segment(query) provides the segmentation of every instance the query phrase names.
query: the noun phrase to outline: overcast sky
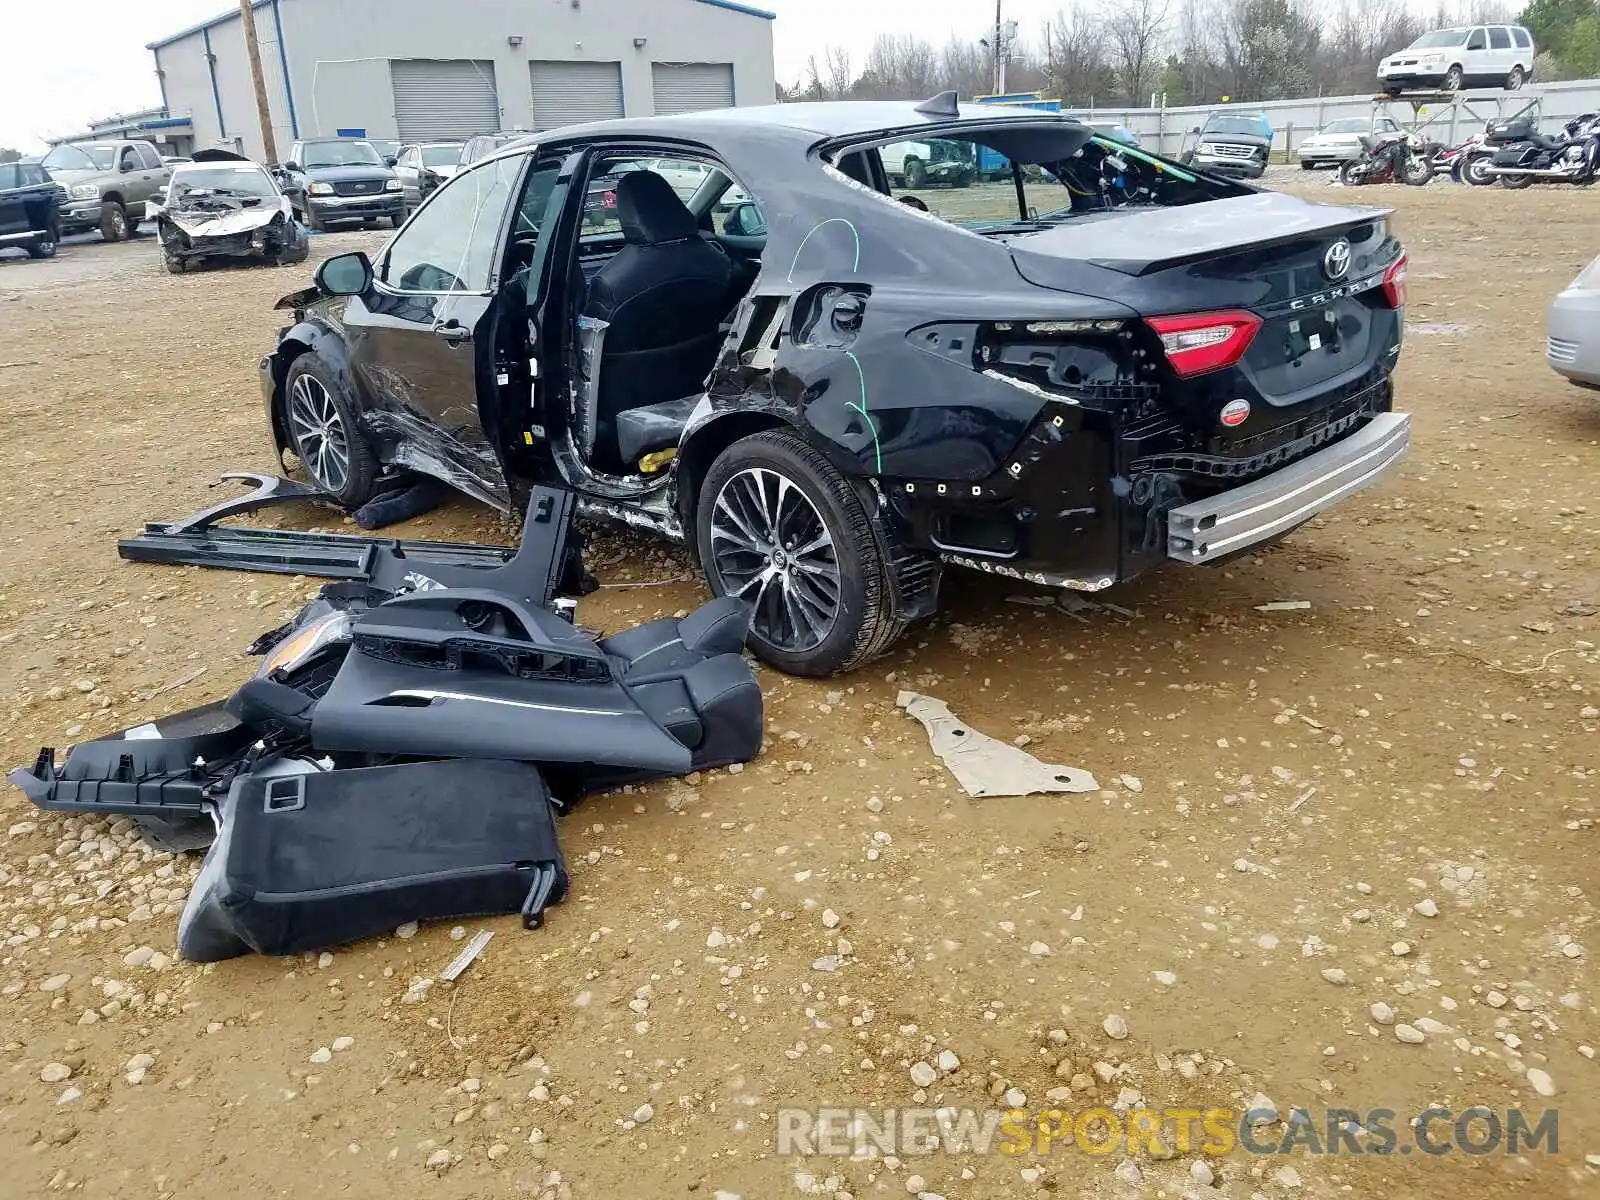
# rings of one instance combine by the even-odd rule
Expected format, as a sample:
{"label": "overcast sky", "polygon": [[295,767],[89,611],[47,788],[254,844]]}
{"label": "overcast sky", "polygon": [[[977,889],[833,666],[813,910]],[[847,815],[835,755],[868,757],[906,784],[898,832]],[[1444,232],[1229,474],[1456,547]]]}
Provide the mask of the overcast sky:
{"label": "overcast sky", "polygon": [[[107,0],[3,0],[0,32],[6,52],[0,58],[0,145],[39,150],[46,136],[80,131],[90,119],[155,106],[161,100],[147,43],[227,11],[229,0]],[[953,33],[965,37],[980,37],[993,22],[993,0],[752,0],[754,5],[776,12],[775,50],[778,81],[792,85],[801,79],[809,55],[819,57],[829,44],[845,46],[858,69],[867,48],[878,33],[912,31],[938,44]],[[1045,19],[1063,0],[1005,0],[1006,17],[1019,21],[1024,36],[1035,41]]]}

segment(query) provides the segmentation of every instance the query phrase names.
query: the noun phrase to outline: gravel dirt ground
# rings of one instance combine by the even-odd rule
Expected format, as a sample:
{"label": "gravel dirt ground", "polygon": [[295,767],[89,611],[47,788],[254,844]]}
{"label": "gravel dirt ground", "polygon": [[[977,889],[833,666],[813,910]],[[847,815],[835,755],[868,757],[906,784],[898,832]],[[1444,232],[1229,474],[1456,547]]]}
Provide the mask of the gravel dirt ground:
{"label": "gravel dirt ground", "polygon": [[[769,730],[764,756],[739,770],[593,798],[561,826],[575,888],[540,932],[508,920],[458,983],[414,988],[461,949],[446,923],[298,960],[176,961],[175,926],[197,862],[145,849],[123,824],[48,817],[8,788],[0,799],[0,1197],[1592,1196],[1600,1182],[1596,864],[1600,804],[1600,398],[1565,385],[1542,362],[1547,300],[1597,251],[1592,191],[1371,188],[1358,198],[1396,207],[1413,261],[1399,404],[1417,415],[1414,448],[1397,475],[1272,549],[1221,570],[1166,569],[1077,614],[1012,601],[1028,589],[959,574],[947,576],[948,604],[885,659],[838,681],[799,681],[764,672]],[[226,468],[270,469],[255,364],[278,326],[278,296],[301,285],[308,268],[229,269],[168,278],[148,236],[126,245],[73,244],[54,262],[0,261],[0,761],[30,763],[41,744],[61,746],[227,694],[252,665],[240,651],[316,586],[306,580],[148,567],[117,560],[115,538],[206,504]],[[1288,1157],[1242,1150],[1204,1160],[1172,1132],[1136,1153],[1089,1153],[1059,1137],[1049,1153],[799,1157],[777,1153],[779,1108],[1244,1108],[1261,1100],[1310,1110],[1318,1135]],[[1095,773],[1104,791],[969,801],[934,760],[921,727],[895,709],[897,690],[935,694],[977,729]],[[692,606],[704,595],[678,553],[628,534],[602,533],[590,565],[608,587],[583,601],[580,619],[607,631]],[[1558,1143],[1436,1156],[1415,1145],[1407,1119],[1427,1108],[1559,1109]],[[1325,1141],[1327,1109],[1393,1110],[1392,1154],[1307,1154]],[[408,524],[404,536],[505,539],[500,520],[465,500]],[[313,239],[313,260],[383,235],[331,234]],[[1291,176],[1283,185],[1319,200],[1347,194]],[[282,515],[308,528],[340,519],[310,508]],[[1293,599],[1309,609],[1263,613],[1258,605]]]}

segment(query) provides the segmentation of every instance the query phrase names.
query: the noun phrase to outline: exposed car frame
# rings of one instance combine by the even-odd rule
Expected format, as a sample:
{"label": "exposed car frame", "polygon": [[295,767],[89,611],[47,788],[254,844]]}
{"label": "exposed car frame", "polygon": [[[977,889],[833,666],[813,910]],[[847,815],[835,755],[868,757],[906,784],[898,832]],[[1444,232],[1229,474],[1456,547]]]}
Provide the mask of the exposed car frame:
{"label": "exposed car frame", "polygon": [[[504,509],[532,482],[561,482],[579,493],[581,510],[684,542],[717,590],[790,603],[816,546],[830,555],[824,632],[785,641],[780,613],[754,621],[754,650],[784,670],[817,675],[856,666],[889,646],[910,621],[935,611],[942,568],[953,564],[1055,587],[1099,590],[1167,561],[1218,562],[1274,539],[1384,474],[1406,450],[1410,419],[1391,411],[1406,261],[1381,209],[1317,205],[1182,167],[1046,111],[958,106],[951,95],[917,106],[901,103],[790,105],[609,122],[529,137],[472,166],[429,198],[411,222],[500,172],[549,185],[531,241],[512,229],[521,199],[501,219],[494,271],[481,291],[415,289],[384,276],[409,224],[375,265],[359,254],[327,260],[315,287],[279,302],[295,314],[262,364],[263,395],[278,448],[340,465],[329,491],[357,503],[384,470],[420,469]],[[594,180],[617,157],[687,156],[718,168],[687,214],[751,274],[726,317],[704,384],[668,396],[643,395],[597,440],[592,395],[598,364],[625,351],[596,342],[583,320],[588,275],[614,262],[617,247],[584,225]],[[936,137],[979,138],[1015,162],[1013,219],[978,232],[893,200],[877,146]],[[1078,182],[1059,215],[1025,216],[1023,161],[1043,155]],[[766,506],[749,562],[735,563],[739,504]],[[760,202],[737,206],[716,225],[716,200],[735,185]]]}

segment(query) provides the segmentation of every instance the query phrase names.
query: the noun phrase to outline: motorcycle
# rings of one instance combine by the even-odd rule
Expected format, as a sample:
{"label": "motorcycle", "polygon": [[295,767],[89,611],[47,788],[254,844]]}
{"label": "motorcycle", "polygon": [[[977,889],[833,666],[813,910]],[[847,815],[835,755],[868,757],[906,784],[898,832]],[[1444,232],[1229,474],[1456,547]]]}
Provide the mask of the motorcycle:
{"label": "motorcycle", "polygon": [[1491,186],[1498,180],[1486,171],[1494,156],[1502,149],[1528,140],[1537,135],[1537,123],[1531,116],[1486,121],[1483,133],[1475,136],[1476,146],[1460,161],[1459,176],[1462,181],[1472,186]]}
{"label": "motorcycle", "polygon": [[1360,157],[1342,164],[1338,181],[1346,187],[1399,181],[1414,186],[1424,185],[1433,177],[1435,167],[1420,135],[1413,133],[1361,134],[1362,152]]}
{"label": "motorcycle", "polygon": [[1460,144],[1453,146],[1431,141],[1426,148],[1435,174],[1448,174],[1455,183],[1462,183],[1462,168],[1473,156],[1482,152],[1484,135],[1480,133],[1472,136]]}
{"label": "motorcycle", "polygon": [[1592,183],[1600,169],[1600,114],[1585,113],[1565,123],[1561,135],[1547,136],[1536,132],[1526,139],[1503,147],[1480,169],[1483,174],[1509,188],[1523,188],[1537,181],[1570,183],[1584,185]]}

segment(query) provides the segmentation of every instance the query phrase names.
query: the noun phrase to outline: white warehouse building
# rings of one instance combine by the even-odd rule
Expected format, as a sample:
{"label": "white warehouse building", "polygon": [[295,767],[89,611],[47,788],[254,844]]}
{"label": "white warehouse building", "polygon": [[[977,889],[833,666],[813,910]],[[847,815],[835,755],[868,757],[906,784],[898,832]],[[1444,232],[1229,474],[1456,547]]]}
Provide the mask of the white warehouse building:
{"label": "white warehouse building", "polygon": [[[277,151],[282,158],[296,138],[343,135],[403,141],[452,140],[500,130],[541,130],[592,120],[774,102],[773,14],[733,0],[301,0],[253,0],[254,21]],[[173,117],[189,117],[195,146],[231,145],[260,160],[265,154],[241,16],[236,10],[151,44],[164,103]]]}

